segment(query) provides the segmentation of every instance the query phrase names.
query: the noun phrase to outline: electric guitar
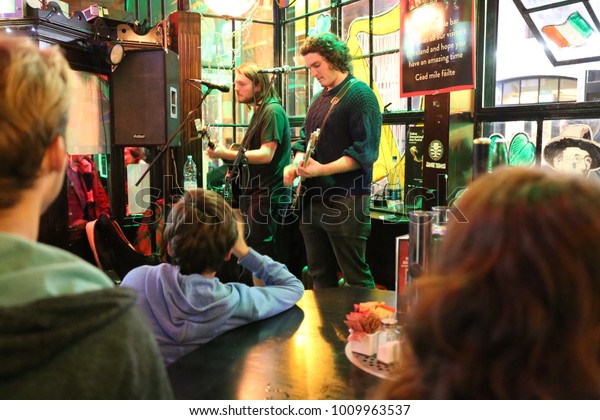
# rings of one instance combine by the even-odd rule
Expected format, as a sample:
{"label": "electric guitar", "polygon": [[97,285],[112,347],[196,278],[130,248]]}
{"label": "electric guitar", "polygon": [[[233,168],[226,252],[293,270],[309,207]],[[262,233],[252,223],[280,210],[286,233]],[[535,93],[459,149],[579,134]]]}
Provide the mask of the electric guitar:
{"label": "electric guitar", "polygon": [[238,143],[234,143],[229,146],[229,150],[237,151],[238,153],[234,160],[224,160],[227,167],[227,172],[224,181],[225,181],[223,195],[229,203],[237,207],[239,204],[239,197],[241,196],[243,187],[247,187],[249,173],[248,175],[247,159],[244,154],[246,150]]}
{"label": "electric guitar", "polygon": [[[306,150],[303,162],[303,166],[308,166],[308,162],[314,151],[316,146],[316,143],[320,134],[320,127],[313,132],[311,134]],[[290,209],[294,210],[296,207],[299,198],[302,194],[302,183],[305,177],[301,176],[296,189],[295,195],[292,203]]]}

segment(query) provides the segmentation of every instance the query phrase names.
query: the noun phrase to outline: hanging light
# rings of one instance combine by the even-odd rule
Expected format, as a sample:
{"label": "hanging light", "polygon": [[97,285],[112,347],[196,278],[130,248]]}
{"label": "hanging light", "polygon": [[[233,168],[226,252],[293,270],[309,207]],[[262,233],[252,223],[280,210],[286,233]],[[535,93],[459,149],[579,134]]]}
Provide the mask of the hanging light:
{"label": "hanging light", "polygon": [[102,41],[98,40],[94,40],[89,42],[94,51],[102,57],[106,62],[112,66],[116,66],[121,62],[123,58],[125,53],[123,45],[119,42]]}
{"label": "hanging light", "polygon": [[205,4],[217,15],[224,16],[240,16],[244,14],[249,11],[254,4],[256,0],[204,0]]}

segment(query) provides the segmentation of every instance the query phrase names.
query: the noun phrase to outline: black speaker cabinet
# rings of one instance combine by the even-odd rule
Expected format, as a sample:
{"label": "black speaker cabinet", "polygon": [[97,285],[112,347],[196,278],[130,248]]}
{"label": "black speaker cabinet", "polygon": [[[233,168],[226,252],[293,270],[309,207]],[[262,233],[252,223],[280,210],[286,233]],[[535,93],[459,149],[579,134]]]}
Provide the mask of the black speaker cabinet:
{"label": "black speaker cabinet", "polygon": [[[177,129],[180,121],[179,108],[179,56],[172,51],[158,50],[138,50],[128,51],[121,62],[112,73],[111,82],[112,111],[114,132],[114,144],[124,146],[140,146],[163,145]],[[175,138],[170,146],[179,146],[179,138]]]}

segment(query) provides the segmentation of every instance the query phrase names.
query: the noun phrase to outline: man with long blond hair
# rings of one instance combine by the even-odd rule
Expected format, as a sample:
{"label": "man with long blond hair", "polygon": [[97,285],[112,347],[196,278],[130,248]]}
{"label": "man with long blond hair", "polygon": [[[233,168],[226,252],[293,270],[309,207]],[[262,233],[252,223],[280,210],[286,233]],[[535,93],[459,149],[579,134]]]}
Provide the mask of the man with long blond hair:
{"label": "man with long blond hair", "polygon": [[[237,101],[246,105],[254,111],[248,128],[241,143],[244,150],[248,165],[247,174],[245,170],[240,171],[238,184],[240,189],[239,208],[246,220],[249,244],[259,252],[280,261],[281,257],[277,252],[276,238],[286,209],[290,203],[291,189],[283,186],[283,170],[291,161],[291,136],[289,120],[276,91],[269,81],[269,76],[261,71],[259,65],[246,63],[236,68],[235,89]],[[237,150],[228,149],[222,145],[218,145],[213,149],[208,149],[207,154],[210,159],[219,158],[233,162],[238,154]]]}

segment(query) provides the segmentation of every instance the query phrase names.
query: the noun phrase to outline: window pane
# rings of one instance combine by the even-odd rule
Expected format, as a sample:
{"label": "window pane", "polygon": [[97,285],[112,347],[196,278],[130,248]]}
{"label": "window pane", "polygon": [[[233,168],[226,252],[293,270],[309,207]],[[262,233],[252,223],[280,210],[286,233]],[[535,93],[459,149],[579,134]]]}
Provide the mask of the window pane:
{"label": "window pane", "polygon": [[502,103],[503,105],[512,104],[519,104],[519,91],[520,85],[519,81],[511,81],[503,83],[503,94]]}
{"label": "window pane", "polygon": [[559,101],[563,102],[568,101],[573,101],[573,102],[577,101],[577,81],[570,79],[562,79],[560,82]]}
{"label": "window pane", "polygon": [[600,100],[600,70],[587,70],[586,72],[585,96],[585,101],[596,101]]}
{"label": "window pane", "polygon": [[520,102],[521,104],[534,103],[538,103],[538,97],[539,79],[526,79],[521,81],[521,87]]}
{"label": "window pane", "polygon": [[[225,124],[229,124],[233,123],[232,108],[233,88],[228,93],[224,93],[214,90],[205,99],[202,105],[202,117],[204,125]],[[231,86],[231,71],[220,69],[202,69],[202,79],[221,85]]]}
{"label": "window pane", "polygon": [[496,83],[495,98],[495,102],[493,102],[497,105],[503,105],[502,98],[503,83]]}
{"label": "window pane", "polygon": [[[540,79],[540,91],[537,101],[533,101],[533,90],[536,88],[528,83],[523,84],[520,102],[516,101],[514,95],[518,94],[513,85],[508,86],[504,84],[501,96],[497,92],[485,92],[495,98],[494,105],[545,103],[560,101],[592,101],[596,96],[592,93],[588,95],[588,91],[593,90],[593,86],[586,82],[586,72],[598,68],[597,63],[584,63],[554,66],[544,51],[544,45],[535,38],[512,0],[498,0],[499,7],[497,37],[497,48],[494,60],[496,68],[496,83],[508,80]],[[532,19],[539,21],[544,16],[548,19],[561,23],[563,12],[557,17],[551,19],[547,16],[557,16],[555,11],[546,10],[532,15]],[[547,5],[554,2],[533,0],[525,1],[527,6]],[[581,47],[568,47],[560,48],[561,55],[568,55],[567,49],[574,50],[573,54],[580,54]],[[583,14],[582,3],[578,3],[577,10]],[[559,93],[557,84],[555,77],[561,80]],[[585,48],[598,48],[595,42]],[[567,11],[573,11],[575,6],[571,6]],[[594,4],[600,5],[599,1]]]}
{"label": "window pane", "polygon": [[[305,0],[296,0],[293,4],[285,9],[284,15],[285,19],[289,19],[298,16],[304,15],[305,13]],[[292,3],[292,1],[289,2]]]}
{"label": "window pane", "polygon": [[361,0],[361,1],[342,7],[342,39],[347,40],[353,56],[370,53],[369,44],[369,4],[368,0]]}
{"label": "window pane", "polygon": [[211,68],[230,67],[232,62],[232,39],[231,22],[223,19],[203,17],[201,23],[201,48],[202,66]]}
{"label": "window pane", "polygon": [[373,15],[376,16],[383,14],[391,9],[399,6],[399,4],[398,0],[374,0],[373,3]]}
{"label": "window pane", "polygon": [[[274,26],[269,24],[262,24],[254,22],[239,33],[241,33],[243,38],[242,41],[241,61],[236,63],[236,65],[249,62],[257,63],[266,68],[273,67],[274,60],[273,41]],[[239,22],[236,22],[236,29],[239,29]]]}
{"label": "window pane", "polygon": [[285,104],[286,111],[289,116],[297,116],[306,114],[307,106],[307,88],[306,84],[307,70],[299,70],[288,74],[285,78],[284,88]]}
{"label": "window pane", "polygon": [[[292,72],[284,78],[284,85],[283,94],[284,105],[289,116],[293,116],[304,115],[306,111],[306,71],[299,70]],[[299,50],[306,37],[305,19],[293,20],[285,26],[283,32],[283,47],[284,51],[283,60],[284,64],[294,67],[299,67],[304,65],[303,59],[299,52]]]}
{"label": "window pane", "polygon": [[[257,20],[268,21],[273,22],[273,0],[261,0],[258,4],[252,16],[251,15],[252,19]],[[230,0],[220,0],[223,1],[232,1]],[[277,4],[280,0],[276,0]]]}
{"label": "window pane", "polygon": [[499,135],[504,138],[508,147],[509,164],[512,166],[531,166],[535,164],[536,137],[537,127],[537,123],[532,121],[510,121],[508,122],[490,122],[482,123],[481,128],[482,136],[490,138]]}
{"label": "window pane", "polygon": [[539,102],[543,103],[544,102],[554,102],[558,101],[558,83],[559,83],[558,79],[542,78],[540,81],[540,91]]}
{"label": "window pane", "polygon": [[373,71],[374,89],[376,89],[381,97],[382,102],[388,111],[398,111],[407,109],[407,98],[400,98],[399,63],[399,52],[397,53],[374,57],[373,64]]}

